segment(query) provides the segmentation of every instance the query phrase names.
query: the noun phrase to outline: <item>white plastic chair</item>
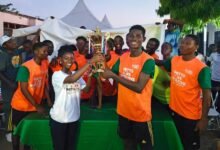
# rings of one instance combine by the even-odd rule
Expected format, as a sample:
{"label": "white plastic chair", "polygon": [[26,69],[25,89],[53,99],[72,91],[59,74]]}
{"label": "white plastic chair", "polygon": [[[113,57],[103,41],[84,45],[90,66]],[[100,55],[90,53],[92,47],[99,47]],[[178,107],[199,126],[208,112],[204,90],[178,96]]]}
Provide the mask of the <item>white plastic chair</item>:
{"label": "white plastic chair", "polygon": [[[208,125],[208,130],[212,130],[219,129],[220,127],[220,116],[219,112],[218,112],[216,107],[215,104],[218,98],[219,93],[220,89],[219,87],[214,89],[215,90],[216,90],[215,100],[211,94],[211,97],[212,105],[210,109],[209,110],[208,115],[210,118]],[[212,126],[214,127],[211,127]]]}

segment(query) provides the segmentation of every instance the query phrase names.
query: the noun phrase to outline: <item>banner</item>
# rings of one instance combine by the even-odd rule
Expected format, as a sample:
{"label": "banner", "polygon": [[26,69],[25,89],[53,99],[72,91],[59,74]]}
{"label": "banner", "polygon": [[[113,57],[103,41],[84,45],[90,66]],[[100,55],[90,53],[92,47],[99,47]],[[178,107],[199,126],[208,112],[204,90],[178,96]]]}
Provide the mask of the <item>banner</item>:
{"label": "banner", "polygon": [[[165,31],[166,26],[162,24],[163,25],[148,24],[150,25],[142,25],[145,29],[146,30],[146,34],[145,35],[146,39],[142,45],[145,49],[147,43],[150,38],[156,38],[160,41],[160,45],[157,51],[156,50],[157,55],[161,58],[162,56],[160,51],[161,45],[162,45],[164,41]],[[122,36],[123,38],[125,43],[124,48],[128,48],[128,47],[126,43],[126,35],[129,31],[129,28],[131,27],[121,27],[123,28],[118,28],[102,30],[103,33],[110,35],[111,38],[113,38],[118,35]]]}

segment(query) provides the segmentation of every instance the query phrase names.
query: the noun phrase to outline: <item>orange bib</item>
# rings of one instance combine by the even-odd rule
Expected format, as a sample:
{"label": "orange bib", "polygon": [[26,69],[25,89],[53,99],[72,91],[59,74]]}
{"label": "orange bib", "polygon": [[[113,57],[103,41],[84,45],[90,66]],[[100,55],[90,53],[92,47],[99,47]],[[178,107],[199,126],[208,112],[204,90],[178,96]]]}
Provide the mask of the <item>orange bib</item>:
{"label": "orange bib", "polygon": [[115,63],[116,63],[120,56],[121,55],[116,54],[115,51],[112,51],[110,52],[111,58],[107,63],[107,66],[111,69]]}
{"label": "orange bib", "polygon": [[[42,64],[40,65],[36,64],[34,60],[32,58],[31,60],[24,63],[23,66],[27,67],[28,71],[29,70],[28,89],[28,90],[33,97],[36,103],[39,104],[40,104],[44,93],[45,84],[47,80],[46,81],[48,70],[48,63],[47,65],[46,61],[42,61]],[[26,98],[23,94],[21,90],[20,84],[19,82],[18,87],[13,96],[11,104],[12,108],[13,108],[20,111],[36,111],[36,109]]]}
{"label": "orange bib", "polygon": [[[131,120],[139,122],[143,122],[150,121],[152,117],[151,112],[151,106],[152,86],[152,79],[149,79],[149,80],[144,88],[141,93],[137,93],[131,90],[120,84],[118,86],[118,99],[117,112],[118,114],[127,118]],[[124,54],[120,57],[120,61],[119,74],[120,76],[128,80],[135,82],[137,82],[138,79],[144,64],[148,59],[153,59],[152,57],[147,54],[143,52],[140,56],[136,57],[130,57],[130,52]]]}
{"label": "orange bib", "polygon": [[205,67],[205,66],[206,65],[196,58],[190,61],[184,61],[181,56],[176,56],[172,58],[171,63],[171,90],[170,88],[171,94],[170,103],[169,105],[171,109],[180,115],[186,118],[196,120],[201,118],[202,108],[201,92],[201,88],[198,81],[199,72]]}
{"label": "orange bib", "polygon": [[74,54],[74,58],[78,65],[78,69],[81,69],[87,62],[87,61],[84,55],[81,54],[77,51],[75,51]]}

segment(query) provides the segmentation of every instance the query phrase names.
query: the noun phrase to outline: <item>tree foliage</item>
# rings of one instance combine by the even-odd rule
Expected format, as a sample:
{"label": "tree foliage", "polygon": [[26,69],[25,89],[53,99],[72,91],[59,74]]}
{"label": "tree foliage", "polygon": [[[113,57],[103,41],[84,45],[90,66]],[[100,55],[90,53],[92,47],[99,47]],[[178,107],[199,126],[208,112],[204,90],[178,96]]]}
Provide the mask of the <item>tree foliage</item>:
{"label": "tree foliage", "polygon": [[160,3],[162,5],[158,8],[157,12],[160,16],[164,16],[165,15],[170,14],[171,18],[182,21],[189,27],[197,28],[201,28],[206,24],[210,22],[214,23],[215,25],[220,26],[220,0],[160,0]]}
{"label": "tree foliage", "polygon": [[10,3],[9,4],[5,4],[4,6],[4,4],[0,4],[0,12],[6,12],[19,13],[15,8],[11,8],[11,6],[14,4]]}

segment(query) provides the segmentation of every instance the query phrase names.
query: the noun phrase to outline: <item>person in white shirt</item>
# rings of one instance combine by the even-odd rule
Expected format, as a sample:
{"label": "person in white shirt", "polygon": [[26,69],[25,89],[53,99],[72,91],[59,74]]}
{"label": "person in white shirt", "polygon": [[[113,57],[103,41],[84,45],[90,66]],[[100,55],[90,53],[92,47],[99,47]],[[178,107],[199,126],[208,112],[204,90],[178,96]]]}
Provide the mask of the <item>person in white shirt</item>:
{"label": "person in white shirt", "polygon": [[[220,88],[220,42],[218,42],[216,46],[217,46],[217,51],[212,53],[211,53],[210,57],[207,58],[208,61],[211,62],[211,77],[212,89],[212,93],[214,100],[216,95],[217,90],[215,90]],[[217,106],[217,109],[220,113],[220,97],[219,95],[215,105]]]}
{"label": "person in white shirt", "polygon": [[81,77],[88,69],[91,69],[92,64],[100,61],[104,61],[102,55],[96,55],[89,61],[79,70],[75,72],[71,72],[70,69],[74,61],[73,52],[65,48],[61,55],[61,60],[62,70],[54,73],[52,77],[52,83],[55,93],[55,101],[50,111],[50,121],[51,133],[53,144],[54,150],[74,150],[76,146],[77,132],[79,128],[78,124],[80,116],[80,91],[83,90],[88,91],[91,85],[87,85]]}

